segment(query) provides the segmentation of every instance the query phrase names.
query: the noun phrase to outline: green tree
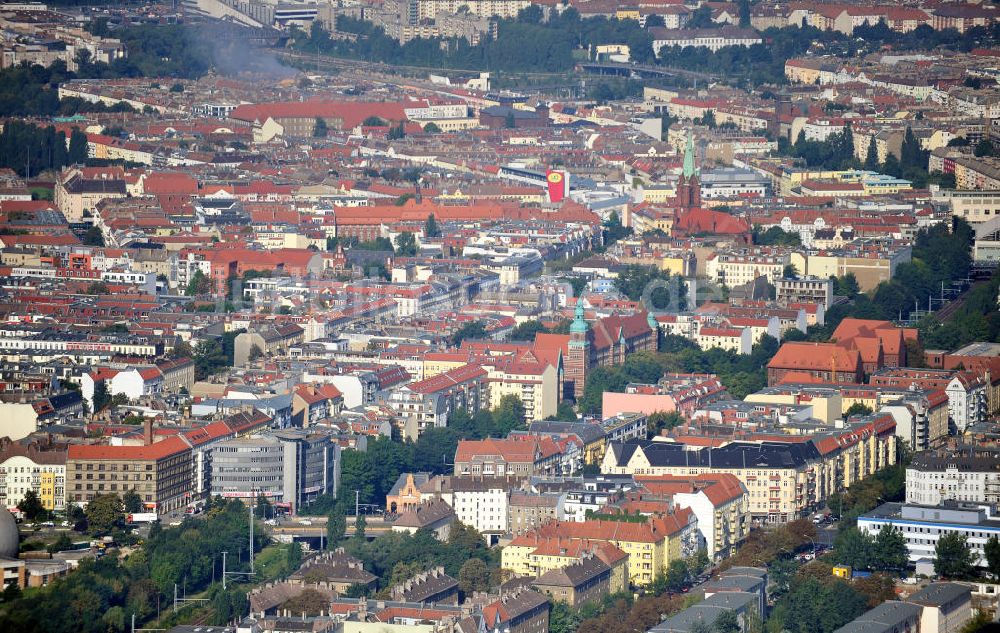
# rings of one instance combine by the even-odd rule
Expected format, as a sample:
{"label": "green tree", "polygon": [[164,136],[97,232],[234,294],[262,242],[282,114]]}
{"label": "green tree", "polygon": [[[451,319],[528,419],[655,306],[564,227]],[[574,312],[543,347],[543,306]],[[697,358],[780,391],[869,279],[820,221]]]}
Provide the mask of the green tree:
{"label": "green tree", "polygon": [[289,545],[286,555],[286,568],[290,571],[294,571],[298,569],[302,562],[302,558],[303,552],[301,543],[297,542],[294,542]]}
{"label": "green tree", "polygon": [[366,539],[366,526],[367,522],[364,515],[357,515],[355,521],[355,527],[354,538],[363,541]]}
{"label": "green tree", "polygon": [[872,569],[874,541],[871,536],[855,527],[850,527],[841,531],[837,536],[834,543],[835,560],[839,564],[846,565],[858,570]]}
{"label": "green tree", "polygon": [[505,120],[505,127],[508,129],[514,129],[516,126],[516,121],[513,110],[509,110],[506,115]]}
{"label": "green tree", "polygon": [[45,509],[37,493],[33,490],[29,490],[24,493],[22,500],[17,504],[17,508],[29,522],[33,522],[40,516],[44,515]]}
{"label": "green tree", "polygon": [[405,132],[404,123],[400,122],[398,125],[390,127],[390,129],[387,135],[388,140],[396,140],[401,139],[405,137]]}
{"label": "green tree", "polygon": [[327,548],[331,550],[335,549],[345,536],[347,528],[346,517],[339,507],[335,507],[333,511],[328,515],[326,530]]}
{"label": "green tree", "polygon": [[975,570],[976,554],[969,548],[966,537],[956,532],[950,532],[940,537],[935,548],[934,570],[937,575],[950,579],[962,579],[972,576]]}
{"label": "green tree", "polygon": [[485,562],[479,558],[471,558],[461,565],[458,577],[459,587],[467,596],[471,596],[475,592],[485,592],[489,590],[491,583],[491,573]]}
{"label": "green tree", "polygon": [[127,513],[137,513],[144,512],[145,508],[145,505],[141,497],[134,489],[130,489],[123,495],[122,500],[124,511]]}
{"label": "green tree", "polygon": [[833,277],[835,282],[834,293],[841,296],[852,298],[860,292],[860,288],[854,273],[848,273],[842,277]]}
{"label": "green tree", "polygon": [[668,566],[666,577],[666,588],[672,592],[680,592],[686,585],[689,579],[689,571],[687,563],[683,560],[679,559],[674,559]]}
{"label": "green tree", "polygon": [[568,401],[564,400],[559,402],[557,409],[556,419],[561,421],[574,422],[578,421],[578,416],[573,405]]}
{"label": "green tree", "polygon": [[994,576],[994,579],[1000,579],[1000,539],[995,535],[990,537],[984,545],[984,552],[988,570],[990,574]]}
{"label": "green tree", "polygon": [[428,134],[438,134],[442,132],[441,128],[433,122],[430,122],[423,126],[423,131]]}
{"label": "green tree", "polygon": [[526,414],[524,405],[520,397],[512,394],[509,394],[502,397],[497,407],[493,413],[494,422],[498,435],[505,438],[512,430],[523,428]]}
{"label": "green tree", "polygon": [[710,7],[706,5],[702,5],[692,12],[689,20],[687,24],[687,28],[695,29],[696,28],[712,28],[717,26],[712,18],[712,12]]}
{"label": "green tree", "polygon": [[518,12],[517,18],[518,22],[536,25],[541,23],[544,16],[541,8],[536,5],[529,5]]}
{"label": "green tree", "polygon": [[451,342],[453,346],[459,347],[464,339],[482,339],[487,338],[487,331],[483,322],[479,320],[464,323],[451,335]]}
{"label": "green tree", "polygon": [[548,330],[539,320],[528,320],[519,324],[512,329],[509,335],[510,341],[526,341],[531,342],[535,340],[536,334],[549,332]]}
{"label": "green tree", "polygon": [[875,536],[873,552],[874,568],[881,571],[900,572],[906,568],[909,561],[905,538],[901,530],[890,524],[885,524]]}
{"label": "green tree", "polygon": [[739,620],[735,611],[728,608],[718,616],[712,626],[714,633],[740,633],[741,629]]}
{"label": "green tree", "polygon": [[93,412],[98,413],[111,403],[111,396],[108,390],[106,380],[100,380],[95,384],[93,396]]}
{"label": "green tree", "polygon": [[408,231],[403,231],[396,236],[395,241],[395,254],[402,257],[412,257],[417,255],[418,248],[414,234]]}
{"label": "green tree", "polygon": [[549,614],[549,624],[548,629],[549,633],[575,633],[581,621],[581,617],[579,612],[569,607],[568,603],[558,600],[554,600],[551,606]]}
{"label": "green tree", "polygon": [[96,535],[105,534],[124,522],[124,507],[120,498],[115,494],[96,495],[87,505],[85,511],[90,533]]}
{"label": "green tree", "polygon": [[647,415],[647,430],[650,435],[660,435],[662,431],[671,429],[683,424],[685,420],[682,415],[675,411],[669,412],[657,411]]}
{"label": "green tree", "polygon": [[602,224],[604,241],[606,245],[610,245],[632,234],[633,232],[632,228],[624,226],[617,211],[613,210]]}
{"label": "green tree", "polygon": [[67,160],[68,164],[73,165],[81,165],[85,163],[88,157],[88,142],[86,133],[74,127],[70,136],[70,143],[68,151]]}
{"label": "green tree", "polygon": [[272,505],[265,495],[259,493],[255,501],[254,514],[255,518],[260,519],[266,519],[271,514],[273,514],[272,509]]}
{"label": "green tree", "polygon": [[909,125],[906,130],[900,152],[900,165],[903,170],[910,168],[914,168],[926,170],[927,166],[927,154],[922,148],[919,141],[914,134]]}
{"label": "green tree", "polygon": [[688,565],[690,573],[694,576],[698,576],[701,575],[711,562],[705,548],[700,548],[695,555],[688,560]]}
{"label": "green tree", "polygon": [[855,415],[870,415],[873,411],[870,407],[861,402],[855,402],[848,408],[844,414],[845,419]]}
{"label": "green tree", "polygon": [[185,292],[186,296],[196,296],[209,293],[211,289],[210,279],[203,273],[201,269],[197,269],[192,275],[186,288]]}
{"label": "green tree", "polygon": [[424,232],[425,237],[429,238],[433,238],[441,236],[441,231],[438,225],[434,214],[429,214],[425,223]]}
{"label": "green tree", "polygon": [[312,588],[306,588],[282,604],[280,608],[296,614],[304,614],[308,616],[318,616],[321,612],[325,612],[329,607],[329,600],[326,595]]}
{"label": "green tree", "polygon": [[68,550],[72,548],[73,544],[71,539],[65,532],[61,532],[56,540],[50,544],[46,548],[49,553],[54,553]]}
{"label": "green tree", "polygon": [[809,577],[795,581],[783,605],[786,610],[784,628],[792,633],[830,633],[865,612],[868,607],[865,597],[855,590],[846,581],[838,580],[822,584],[814,578]]}
{"label": "green tree", "polygon": [[326,138],[329,132],[327,122],[321,117],[316,117],[315,120],[312,134],[314,138]]}
{"label": "green tree", "polygon": [[387,124],[384,120],[376,116],[372,115],[364,119],[361,126],[368,127],[383,127]]}
{"label": "green tree", "polygon": [[877,145],[873,137],[868,144],[866,155],[863,165],[864,169],[870,171],[877,171],[880,167],[878,159]]}
{"label": "green tree", "polygon": [[977,157],[982,157],[993,156],[995,149],[993,143],[988,139],[984,139],[979,141],[974,148],[974,155]]}
{"label": "green tree", "polygon": [[788,279],[794,279],[799,276],[799,272],[797,268],[794,264],[786,264],[783,268],[782,277]]}
{"label": "green tree", "polygon": [[344,597],[351,598],[356,598],[367,597],[370,592],[369,586],[362,583],[352,583],[344,593]]}
{"label": "green tree", "polygon": [[618,276],[615,280],[615,285],[618,290],[629,299],[633,301],[639,300],[651,282],[661,280],[669,277],[669,273],[665,273],[653,265],[647,266],[636,264],[630,264],[620,271]]}

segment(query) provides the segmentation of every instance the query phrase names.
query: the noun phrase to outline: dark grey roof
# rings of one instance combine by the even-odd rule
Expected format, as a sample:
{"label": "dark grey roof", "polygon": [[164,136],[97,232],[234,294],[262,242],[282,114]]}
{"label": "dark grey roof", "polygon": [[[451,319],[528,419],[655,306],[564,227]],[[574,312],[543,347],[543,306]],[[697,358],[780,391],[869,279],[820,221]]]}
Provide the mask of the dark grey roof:
{"label": "dark grey roof", "polygon": [[600,426],[596,424],[581,422],[553,421],[536,421],[529,424],[529,433],[536,435],[558,435],[573,434],[580,438],[585,444],[597,442],[604,437],[604,433]]}
{"label": "dark grey roof", "polygon": [[446,502],[439,500],[431,500],[403,511],[393,525],[403,527],[417,528],[418,529],[431,526],[439,522],[452,520],[456,517],[453,509]]}
{"label": "dark grey roof", "polygon": [[860,621],[856,620],[848,623],[835,631],[833,633],[891,633],[892,627],[881,623],[870,621]]}
{"label": "dark grey roof", "polygon": [[538,577],[534,584],[540,586],[576,587],[602,575],[610,575],[610,567],[601,560],[595,556],[587,556],[578,561],[564,567],[550,570]]}
{"label": "dark grey roof", "polygon": [[698,604],[706,606],[719,607],[738,610],[744,608],[748,605],[755,604],[760,601],[760,594],[756,593],[727,591],[727,592],[716,593]]}
{"label": "dark grey roof", "polygon": [[755,576],[759,578],[767,578],[767,569],[756,567],[736,566],[738,567],[732,567],[725,571],[720,573],[720,577],[733,576]]}
{"label": "dark grey roof", "polygon": [[699,624],[712,628],[717,618],[730,609],[714,606],[707,606],[702,603],[688,608],[671,617],[651,629],[649,633],[687,633],[693,630]]}
{"label": "dark grey roof", "polygon": [[862,621],[868,621],[895,626],[920,617],[922,612],[922,607],[918,605],[904,602],[894,601],[888,601],[875,607],[856,619]]}
{"label": "dark grey roof", "polygon": [[896,601],[888,601],[870,610],[839,629],[834,633],[888,633],[904,629],[907,622],[916,621],[921,617],[922,607],[915,604]]}
{"label": "dark grey roof", "polygon": [[444,573],[427,572],[392,588],[392,593],[395,598],[401,598],[408,602],[427,602],[436,597],[458,591],[458,581]]}
{"label": "dark grey roof", "polygon": [[909,597],[908,602],[919,604],[926,606],[942,606],[951,602],[964,596],[971,597],[971,587],[962,584],[961,583],[945,583],[933,583]]}
{"label": "dark grey roof", "polygon": [[641,449],[652,467],[703,467],[726,468],[760,467],[767,468],[796,468],[821,458],[813,442],[796,443],[758,442],[733,442],[718,448],[703,447],[693,450],[681,443],[644,440],[626,442],[622,444],[612,443],[611,448],[618,464],[626,463],[637,449]]}
{"label": "dark grey roof", "polygon": [[702,587],[706,593],[721,591],[731,592],[733,590],[738,590],[747,592],[758,591],[764,583],[764,579],[756,576],[742,575],[728,575],[709,581]]}

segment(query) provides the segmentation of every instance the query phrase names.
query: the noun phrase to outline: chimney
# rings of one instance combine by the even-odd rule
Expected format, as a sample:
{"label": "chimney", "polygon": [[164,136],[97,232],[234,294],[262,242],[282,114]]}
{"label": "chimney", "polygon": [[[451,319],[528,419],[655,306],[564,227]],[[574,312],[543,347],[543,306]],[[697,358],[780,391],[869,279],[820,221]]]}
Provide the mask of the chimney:
{"label": "chimney", "polygon": [[143,441],[144,445],[148,446],[153,443],[153,422],[152,418],[146,418],[143,422]]}

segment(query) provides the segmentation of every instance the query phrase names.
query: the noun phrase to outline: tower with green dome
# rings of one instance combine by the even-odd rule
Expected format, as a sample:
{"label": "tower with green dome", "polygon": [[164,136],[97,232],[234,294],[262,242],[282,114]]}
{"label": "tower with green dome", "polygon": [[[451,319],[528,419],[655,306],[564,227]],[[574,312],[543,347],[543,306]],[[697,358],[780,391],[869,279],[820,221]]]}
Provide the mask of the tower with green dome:
{"label": "tower with green dome", "polygon": [[568,343],[568,356],[564,364],[565,379],[572,382],[573,388],[573,396],[578,400],[583,395],[588,367],[590,363],[591,343],[591,336],[590,327],[585,318],[585,313],[583,297],[577,299],[574,319],[570,327],[570,339]]}

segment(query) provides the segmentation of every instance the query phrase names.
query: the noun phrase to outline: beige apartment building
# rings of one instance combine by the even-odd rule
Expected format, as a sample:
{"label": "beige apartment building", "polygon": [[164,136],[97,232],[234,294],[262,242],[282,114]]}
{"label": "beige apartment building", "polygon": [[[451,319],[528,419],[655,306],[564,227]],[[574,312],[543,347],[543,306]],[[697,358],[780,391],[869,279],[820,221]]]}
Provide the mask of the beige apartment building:
{"label": "beige apartment building", "polygon": [[[66,467],[67,502],[85,505],[98,495],[111,494],[123,495],[131,489],[138,493],[149,510],[162,513],[183,507],[189,500],[192,484],[192,465],[191,448],[181,437],[175,436],[153,443],[148,443],[138,446],[78,445],[69,446]],[[151,428],[147,427],[146,442],[151,441]]]}

